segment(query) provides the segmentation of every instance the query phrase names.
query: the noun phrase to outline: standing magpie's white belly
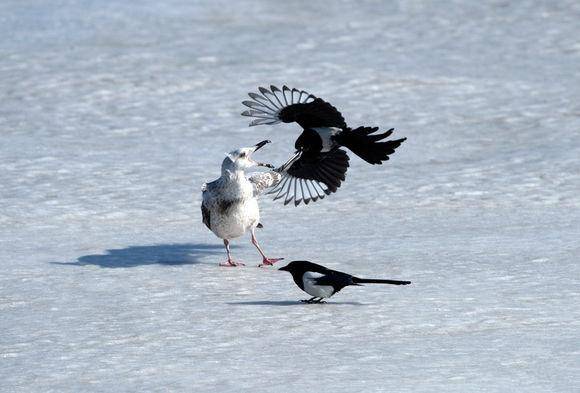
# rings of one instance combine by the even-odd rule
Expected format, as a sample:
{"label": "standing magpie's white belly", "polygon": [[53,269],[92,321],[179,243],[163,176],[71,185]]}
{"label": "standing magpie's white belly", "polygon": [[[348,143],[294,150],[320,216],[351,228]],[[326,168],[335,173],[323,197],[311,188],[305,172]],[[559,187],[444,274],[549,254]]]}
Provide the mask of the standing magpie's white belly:
{"label": "standing magpie's white belly", "polygon": [[310,272],[305,272],[302,278],[304,286],[304,291],[312,296],[316,297],[327,298],[334,294],[334,288],[331,286],[319,285],[315,284],[315,279],[324,276],[324,275],[320,273]]}
{"label": "standing magpie's white belly", "polygon": [[256,226],[259,222],[260,217],[258,203],[257,199],[253,198],[235,202],[222,211],[218,210],[211,216],[212,227],[212,231],[219,237],[223,239],[233,239],[241,236],[249,229]]}

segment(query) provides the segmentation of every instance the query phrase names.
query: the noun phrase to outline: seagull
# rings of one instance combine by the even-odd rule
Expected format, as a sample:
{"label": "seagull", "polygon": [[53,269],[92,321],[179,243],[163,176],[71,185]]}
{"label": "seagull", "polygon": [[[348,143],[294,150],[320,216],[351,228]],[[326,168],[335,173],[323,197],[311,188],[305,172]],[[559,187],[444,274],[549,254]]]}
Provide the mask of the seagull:
{"label": "seagull", "polygon": [[349,158],[346,151],[340,147],[345,147],[370,164],[382,164],[407,139],[385,140],[394,132],[393,128],[383,133],[377,133],[379,127],[360,127],[353,129],[348,127],[341,113],[331,104],[305,91],[285,86],[280,89],[273,84],[270,88],[258,87],[259,93],[249,92],[250,99],[241,103],[250,109],[241,114],[255,119],[249,125],[270,125],[282,122],[287,123],[295,122],[302,128],[302,132],[295,142],[296,151],[293,161],[282,174],[282,179],[268,194],[275,194],[274,200],[284,198],[285,205],[293,201],[296,207],[302,202],[308,204],[337,191],[345,177],[349,164]]}
{"label": "seagull", "polygon": [[232,260],[229,244],[231,239],[242,236],[249,229],[251,233],[251,242],[257,249],[263,259],[261,266],[272,265],[284,258],[268,258],[264,253],[255,236],[255,228],[261,228],[258,201],[258,196],[266,189],[280,182],[281,176],[279,172],[273,171],[258,173],[246,178],[244,170],[256,166],[272,168],[274,166],[255,161],[251,155],[271,141],[265,140],[253,146],[238,149],[226,154],[222,163],[221,172],[221,177],[202,186],[202,202],[201,207],[203,223],[218,237],[223,239],[227,255],[227,261],[220,266],[241,266],[245,264]]}
{"label": "seagull", "polygon": [[366,283],[391,284],[394,285],[407,285],[412,283],[409,281],[405,281],[381,279],[365,279],[356,277],[349,274],[329,269],[323,266],[307,261],[293,261],[278,270],[287,271],[291,273],[295,282],[298,287],[313,297],[309,299],[300,301],[304,303],[324,303],[321,299],[329,298],[347,286],[354,285],[359,286]]}

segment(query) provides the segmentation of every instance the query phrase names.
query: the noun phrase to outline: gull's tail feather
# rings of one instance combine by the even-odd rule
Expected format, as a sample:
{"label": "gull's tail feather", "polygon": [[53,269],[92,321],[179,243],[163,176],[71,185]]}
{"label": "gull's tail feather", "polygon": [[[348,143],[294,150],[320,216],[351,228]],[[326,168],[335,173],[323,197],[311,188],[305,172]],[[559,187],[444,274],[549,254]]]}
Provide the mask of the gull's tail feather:
{"label": "gull's tail feather", "polygon": [[248,124],[251,126],[267,124],[276,124],[282,121],[279,116],[280,111],[284,108],[294,104],[305,103],[313,101],[316,97],[306,92],[295,89],[290,89],[285,84],[281,90],[275,86],[271,85],[269,89],[262,87],[258,88],[260,94],[252,92],[248,94],[251,100],[242,101],[242,104],[251,109],[242,112],[243,116],[253,117],[255,119]]}

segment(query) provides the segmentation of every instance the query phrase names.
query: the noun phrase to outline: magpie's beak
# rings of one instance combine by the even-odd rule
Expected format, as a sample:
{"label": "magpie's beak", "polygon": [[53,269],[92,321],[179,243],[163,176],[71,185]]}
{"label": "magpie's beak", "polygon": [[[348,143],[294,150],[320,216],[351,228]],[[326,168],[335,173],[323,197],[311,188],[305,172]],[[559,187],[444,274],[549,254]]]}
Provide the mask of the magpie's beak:
{"label": "magpie's beak", "polygon": [[289,271],[287,268],[287,266],[285,266],[280,268],[277,270],[285,271]]}
{"label": "magpie's beak", "polygon": [[255,145],[254,152],[258,150],[267,144],[272,142],[269,140],[264,140]]}

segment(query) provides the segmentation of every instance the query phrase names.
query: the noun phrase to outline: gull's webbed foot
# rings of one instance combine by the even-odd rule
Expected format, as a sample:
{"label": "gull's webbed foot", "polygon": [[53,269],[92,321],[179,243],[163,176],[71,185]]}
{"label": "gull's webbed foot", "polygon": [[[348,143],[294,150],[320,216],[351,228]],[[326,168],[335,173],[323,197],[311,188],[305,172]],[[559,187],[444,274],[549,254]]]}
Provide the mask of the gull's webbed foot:
{"label": "gull's webbed foot", "polygon": [[236,267],[245,266],[245,264],[240,262],[235,261],[230,259],[230,260],[227,261],[219,264],[219,266],[228,267]]}
{"label": "gull's webbed foot", "polygon": [[262,264],[258,265],[258,267],[271,266],[280,261],[284,259],[285,258],[268,258],[264,257],[263,260]]}

